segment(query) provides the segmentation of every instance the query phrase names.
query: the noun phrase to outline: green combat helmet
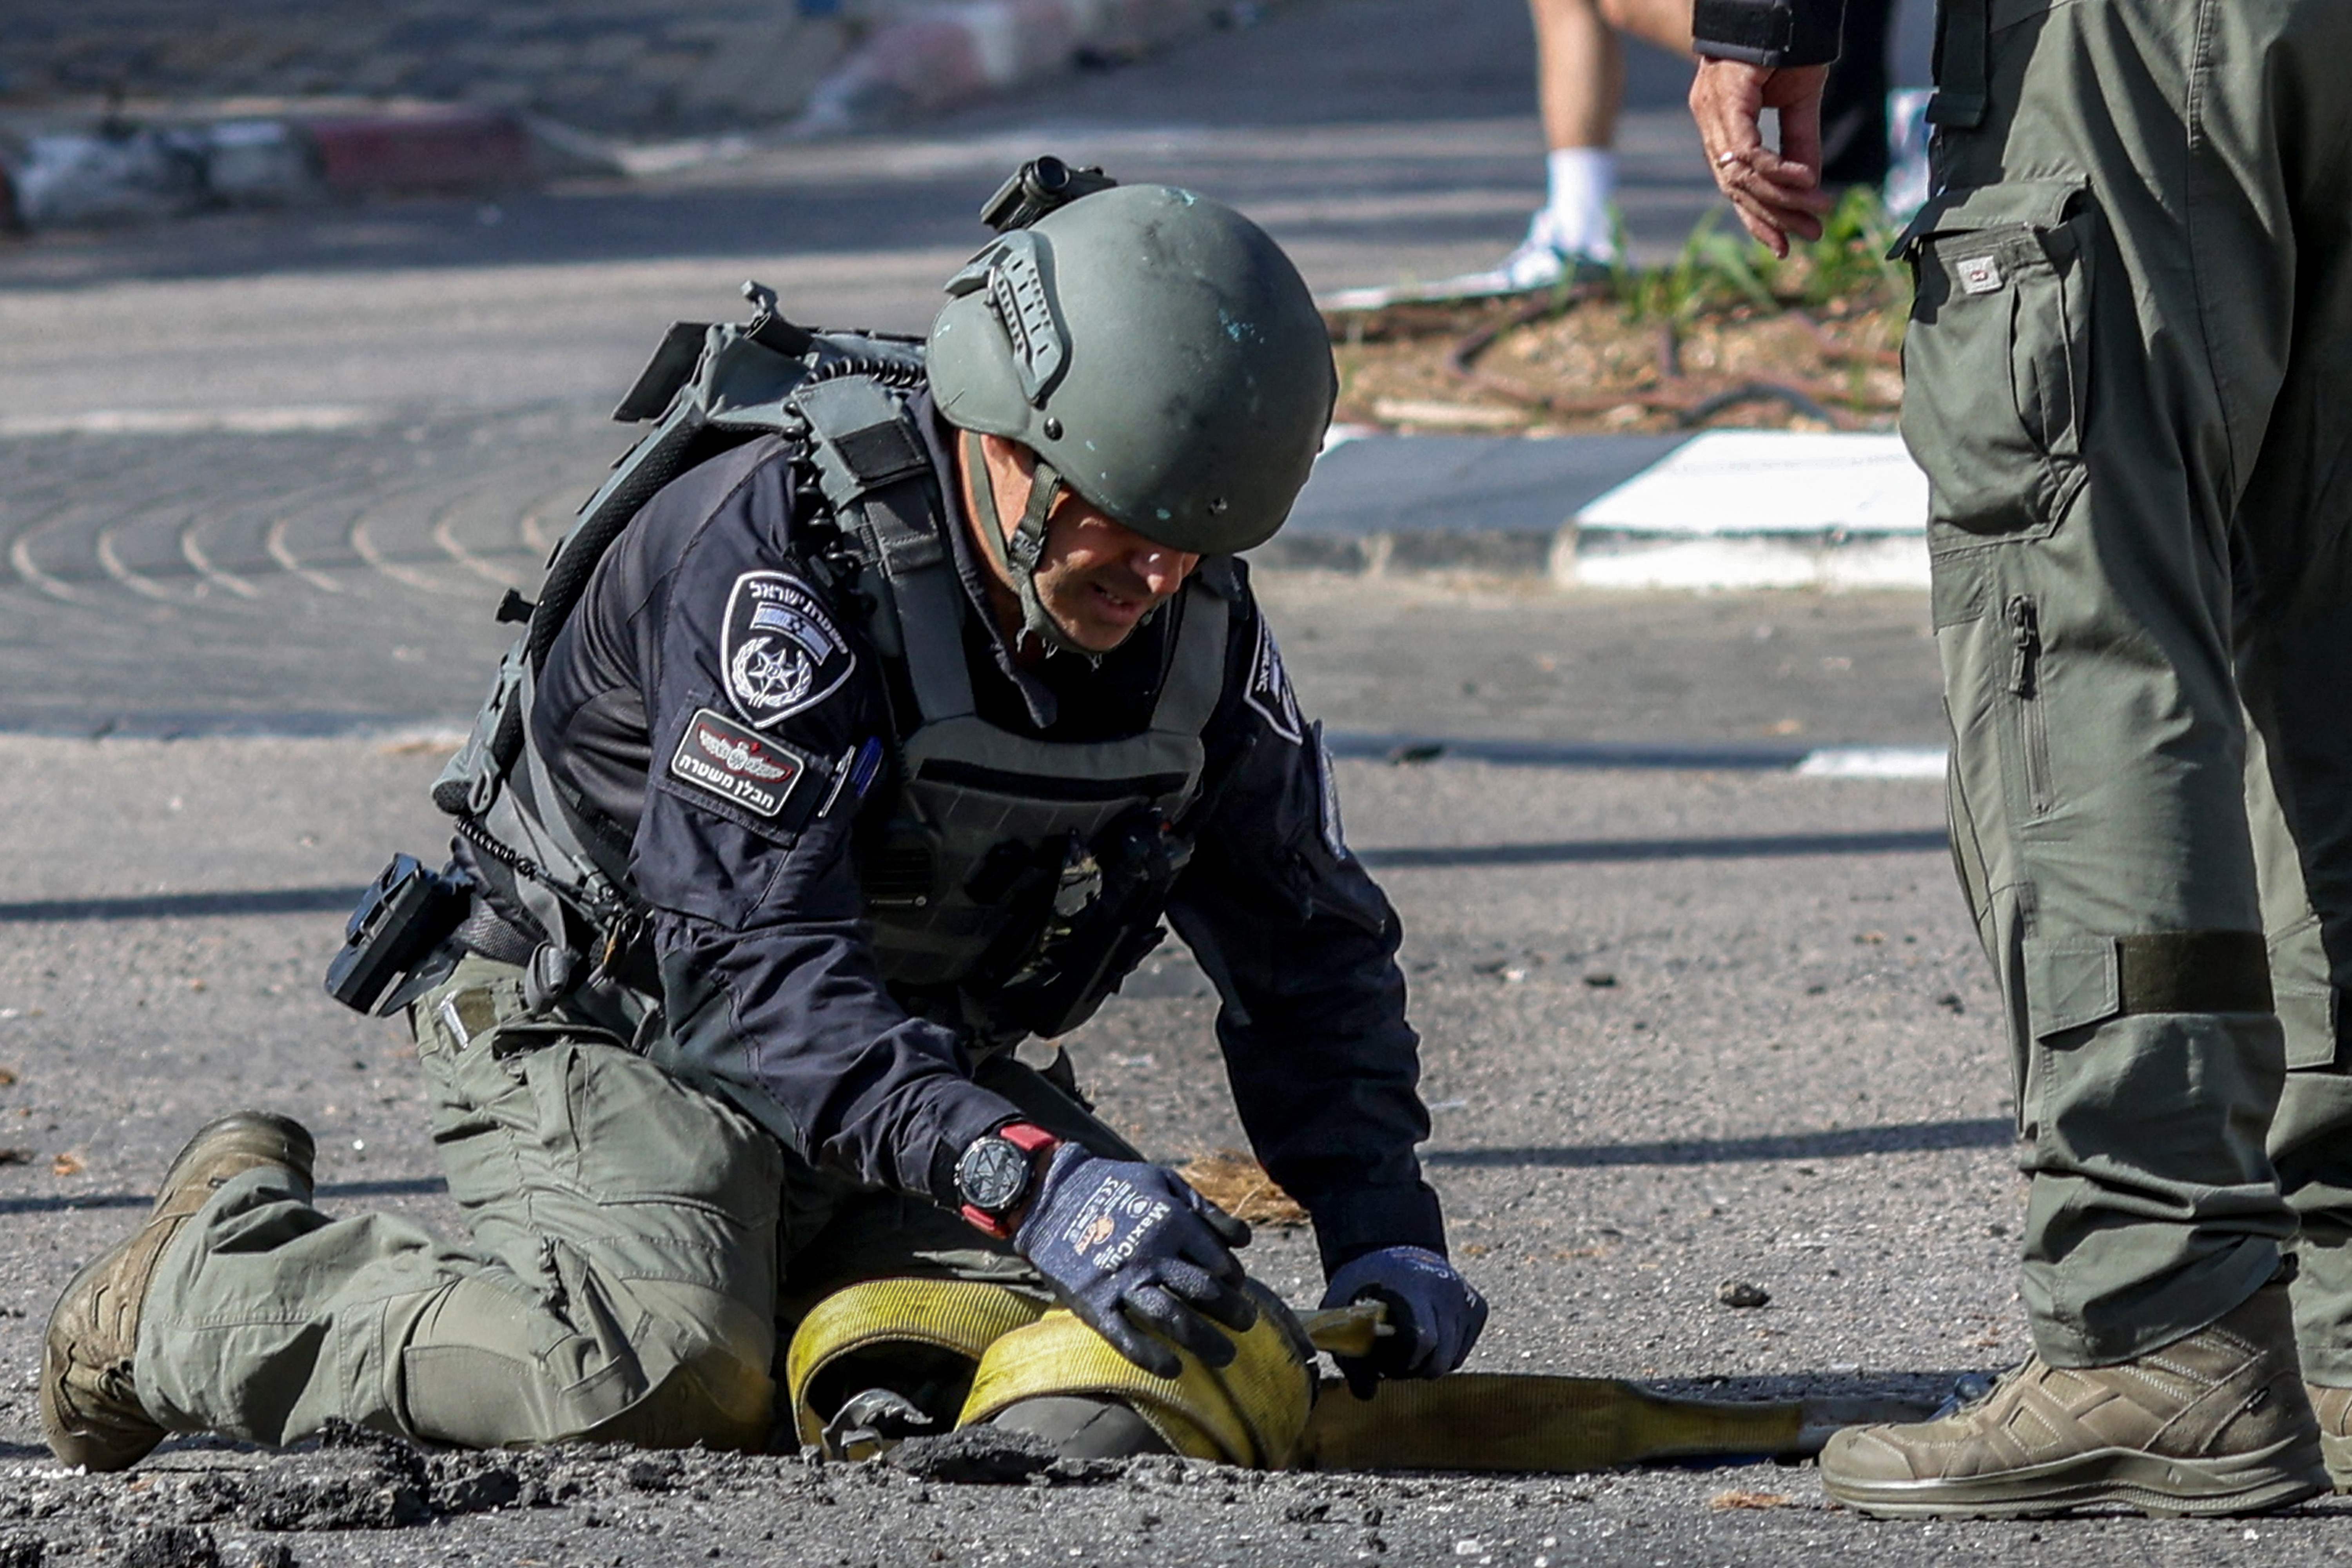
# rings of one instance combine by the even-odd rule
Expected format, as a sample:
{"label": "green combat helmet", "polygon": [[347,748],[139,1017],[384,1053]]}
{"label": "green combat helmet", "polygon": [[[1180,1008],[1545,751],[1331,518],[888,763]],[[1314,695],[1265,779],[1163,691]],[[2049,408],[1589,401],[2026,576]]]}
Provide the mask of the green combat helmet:
{"label": "green combat helmet", "polygon": [[[1278,531],[1307,478],[1332,412],[1338,384],[1328,333],[1303,279],[1272,237],[1231,207],[1167,185],[1115,186],[1098,174],[1042,158],[1014,177],[984,213],[1008,228],[951,279],[929,342],[929,380],[940,412],[976,448],[975,432],[1018,440],[1039,458],[1028,511],[1002,559],[1020,586],[1027,626],[1056,647],[1062,641],[1037,599],[1033,576],[1045,545],[1045,518],[1064,485],[1118,521],[1167,548],[1202,554],[1244,552]],[[997,551],[993,500],[985,482],[974,484],[984,539]]]}

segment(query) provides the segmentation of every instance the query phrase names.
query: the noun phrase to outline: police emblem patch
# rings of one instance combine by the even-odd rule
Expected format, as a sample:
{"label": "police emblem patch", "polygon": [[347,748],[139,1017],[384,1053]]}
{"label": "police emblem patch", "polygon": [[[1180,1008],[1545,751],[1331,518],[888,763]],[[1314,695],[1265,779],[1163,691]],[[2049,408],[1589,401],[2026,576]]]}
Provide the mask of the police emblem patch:
{"label": "police emblem patch", "polygon": [[772,819],[780,816],[807,765],[803,760],[772,738],[761,735],[706,707],[694,714],[668,768],[674,777],[718,795],[756,816]]}
{"label": "police emblem patch", "polygon": [[730,596],[721,653],[728,695],[740,714],[761,729],[813,707],[840,687],[855,668],[856,659],[817,595],[798,578],[781,571],[754,571],[738,577]]}
{"label": "police emblem patch", "polygon": [[1320,826],[1326,847],[1335,858],[1344,860],[1351,857],[1345,839],[1333,759],[1318,721],[1313,727],[1316,746]]}
{"label": "police emblem patch", "polygon": [[1246,702],[1265,718],[1270,728],[1285,740],[1297,745],[1304,739],[1306,726],[1269,625],[1261,614],[1249,680],[1244,695]]}

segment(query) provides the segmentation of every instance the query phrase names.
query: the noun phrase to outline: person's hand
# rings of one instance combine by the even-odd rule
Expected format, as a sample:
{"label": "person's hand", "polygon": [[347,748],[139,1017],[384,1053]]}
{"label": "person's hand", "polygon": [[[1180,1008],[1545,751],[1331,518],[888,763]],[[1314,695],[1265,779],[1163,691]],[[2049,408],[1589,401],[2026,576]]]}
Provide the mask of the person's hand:
{"label": "person's hand", "polygon": [[[1818,239],[1831,200],[1820,185],[1822,163],[1822,104],[1828,66],[1771,68],[1725,58],[1703,58],[1689,93],[1689,106],[1702,137],[1715,178],[1748,232],[1780,257],[1788,256],[1790,234]],[[1777,153],[1764,145],[1759,121],[1766,107],[1780,110],[1780,149]]]}
{"label": "person's hand", "polygon": [[1324,1309],[1340,1308],[1369,1298],[1386,1305],[1391,1335],[1381,1341],[1370,1356],[1334,1359],[1358,1398],[1370,1398],[1377,1382],[1384,1378],[1435,1378],[1457,1368],[1475,1345],[1489,1312],[1483,1298],[1441,1255],[1418,1247],[1392,1247],[1358,1257],[1332,1275],[1321,1304]]}
{"label": "person's hand", "polygon": [[1244,1275],[1232,1250],[1249,1240],[1249,1226],[1210,1204],[1180,1177],[1154,1164],[1102,1159],[1072,1143],[1056,1149],[1012,1242],[1016,1250],[1043,1274],[1071,1310],[1136,1365],[1160,1377],[1178,1376],[1182,1363],[1165,1341],[1189,1351],[1212,1368],[1231,1364],[1236,1347],[1212,1321],[1241,1332],[1255,1323],[1256,1309],[1241,1289]]}

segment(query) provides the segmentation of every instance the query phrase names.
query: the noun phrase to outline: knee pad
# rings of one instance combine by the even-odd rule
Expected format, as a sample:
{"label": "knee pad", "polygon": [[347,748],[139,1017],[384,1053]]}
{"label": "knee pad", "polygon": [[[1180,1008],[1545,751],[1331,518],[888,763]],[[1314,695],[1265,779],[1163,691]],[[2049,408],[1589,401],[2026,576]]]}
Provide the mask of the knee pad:
{"label": "knee pad", "polygon": [[1163,1380],[1136,1366],[1066,1310],[1055,1309],[995,1340],[985,1351],[958,1426],[982,1423],[1021,1401],[1059,1394],[1113,1398],[1134,1408],[1177,1454],[1264,1470],[1286,1468],[1296,1457],[1316,1395],[1313,1352],[1288,1312],[1272,1294],[1252,1281],[1248,1289],[1261,1310],[1257,1323],[1243,1333],[1225,1331],[1237,1347],[1233,1363],[1213,1370],[1188,1352],[1179,1352],[1183,1364],[1178,1377]]}
{"label": "knee pad", "polygon": [[864,1281],[828,1295],[811,1310],[795,1331],[787,1354],[786,1381],[799,1441],[805,1446],[824,1446],[827,1423],[846,1399],[869,1388],[890,1388],[936,1420],[939,1431],[946,1431],[965,1402],[985,1352],[1003,1336],[1037,1321],[1046,1311],[1045,1301],[995,1283],[909,1278]]}

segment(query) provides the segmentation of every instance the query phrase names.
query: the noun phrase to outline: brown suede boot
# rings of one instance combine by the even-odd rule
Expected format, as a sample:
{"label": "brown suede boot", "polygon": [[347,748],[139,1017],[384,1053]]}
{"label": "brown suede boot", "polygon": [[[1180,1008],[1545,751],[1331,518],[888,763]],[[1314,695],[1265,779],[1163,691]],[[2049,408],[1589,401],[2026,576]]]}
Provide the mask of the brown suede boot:
{"label": "brown suede boot", "polygon": [[2319,1431],[2300,1378],[2286,1289],[2272,1284],[2210,1326],[2156,1351],[2116,1365],[2082,1369],[2052,1368],[2037,1355],[2002,1379],[1981,1399],[1942,1419],[1915,1425],[1851,1428],[1832,1436],[1819,1462],[1830,1499],[1878,1517],[2032,1517],[2086,1505],[2122,1506],[2160,1515],[2227,1515],[2282,1508],[2327,1489]]}
{"label": "brown suede boot", "polygon": [[2352,1492],[2352,1389],[2309,1384],[2305,1387],[2319,1424],[2324,1463],[2336,1492]]}
{"label": "brown suede boot", "polygon": [[276,1165],[294,1173],[306,1194],[310,1188],[314,1149],[310,1133],[288,1118],[245,1110],[214,1121],[193,1136],[163,1176],[149,1219],[136,1233],[81,1269],[61,1295],[47,1322],[39,1399],[47,1442],[61,1462],[102,1472],[128,1468],[167,1436],[139,1404],[132,1384],[132,1362],[142,1312],[159,1258],[183,1225],[230,1178],[260,1165]]}

